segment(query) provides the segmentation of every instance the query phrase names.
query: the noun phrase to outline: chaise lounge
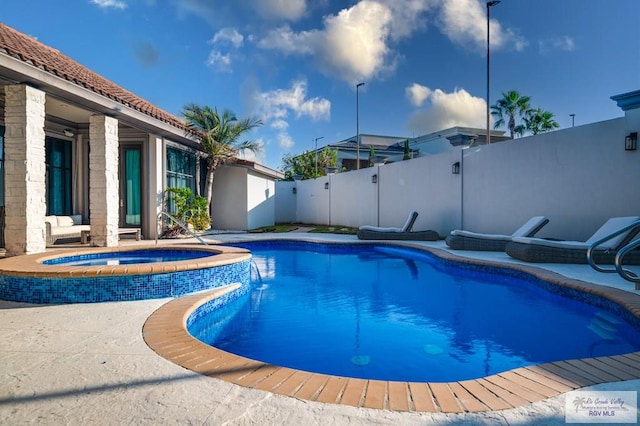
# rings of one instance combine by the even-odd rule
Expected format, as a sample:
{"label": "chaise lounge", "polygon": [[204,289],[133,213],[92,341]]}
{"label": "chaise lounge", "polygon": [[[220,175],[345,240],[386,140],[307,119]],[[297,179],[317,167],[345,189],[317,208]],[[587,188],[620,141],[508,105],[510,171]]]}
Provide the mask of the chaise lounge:
{"label": "chaise lounge", "polygon": [[408,240],[431,241],[436,241],[439,237],[438,233],[432,230],[418,231],[412,231],[413,226],[417,218],[418,214],[416,211],[412,211],[409,215],[406,222],[402,228],[390,227],[381,227],[365,225],[366,226],[360,226],[357,235],[358,239],[365,240]]}
{"label": "chaise lounge", "polygon": [[545,216],[535,216],[530,219],[518,229],[510,235],[496,234],[487,234],[455,229],[447,237],[445,241],[448,246],[453,249],[458,250],[493,251],[505,251],[507,243],[511,242],[513,238],[522,237],[532,237],[543,227],[550,221]]}
{"label": "chaise lounge", "polygon": [[[585,242],[577,241],[564,241],[548,240],[537,238],[515,238],[506,245],[506,253],[513,258],[529,262],[552,263],[587,263],[587,252],[590,246],[607,236],[628,226],[628,230],[604,242],[594,249],[592,253],[593,260],[597,263],[606,264],[613,264],[617,251],[632,241],[640,230],[640,216],[632,216],[628,217],[619,217],[611,218],[603,225]],[[640,252],[636,251],[629,253],[625,258],[625,263],[634,264],[640,264]]]}

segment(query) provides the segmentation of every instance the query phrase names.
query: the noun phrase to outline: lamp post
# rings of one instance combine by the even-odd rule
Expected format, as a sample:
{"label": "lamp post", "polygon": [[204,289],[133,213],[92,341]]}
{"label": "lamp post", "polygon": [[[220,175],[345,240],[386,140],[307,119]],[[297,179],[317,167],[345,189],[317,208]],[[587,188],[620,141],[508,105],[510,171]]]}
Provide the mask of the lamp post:
{"label": "lamp post", "polygon": [[318,156],[317,145],[317,141],[324,138],[325,137],[318,137],[314,139],[315,158],[315,174],[316,178],[318,174]]}
{"label": "lamp post", "polygon": [[356,143],[356,170],[359,170],[359,154],[360,148],[359,125],[359,87],[363,86],[366,83],[362,82],[356,84],[356,101],[357,99],[356,106],[356,124],[357,128]]}
{"label": "lamp post", "polygon": [[570,116],[572,120],[572,127],[574,127],[575,121],[575,114],[573,113],[571,114],[570,115]]}
{"label": "lamp post", "polygon": [[486,2],[487,14],[487,81],[486,83],[487,91],[486,124],[487,134],[486,137],[486,143],[490,145],[490,8],[500,3],[500,0],[494,0]]}

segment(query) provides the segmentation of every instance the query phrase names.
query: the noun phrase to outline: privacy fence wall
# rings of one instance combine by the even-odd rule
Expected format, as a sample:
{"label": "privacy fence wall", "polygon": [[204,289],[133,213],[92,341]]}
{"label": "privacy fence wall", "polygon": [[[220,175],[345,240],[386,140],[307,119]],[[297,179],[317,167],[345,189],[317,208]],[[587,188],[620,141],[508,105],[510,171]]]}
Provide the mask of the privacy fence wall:
{"label": "privacy fence wall", "polygon": [[[488,233],[511,233],[533,215],[545,215],[551,220],[539,235],[546,237],[585,240],[608,218],[614,216],[640,215],[640,151],[625,149],[625,137],[640,130],[640,109],[627,111],[625,117],[495,144],[461,149],[456,147],[449,152],[332,175],[317,179],[294,182],[276,182],[276,221],[355,226],[366,224],[384,226],[401,226],[412,209],[420,212],[414,230],[434,229],[443,237],[452,229],[459,228]],[[455,163],[459,163],[459,173],[455,173]]]}

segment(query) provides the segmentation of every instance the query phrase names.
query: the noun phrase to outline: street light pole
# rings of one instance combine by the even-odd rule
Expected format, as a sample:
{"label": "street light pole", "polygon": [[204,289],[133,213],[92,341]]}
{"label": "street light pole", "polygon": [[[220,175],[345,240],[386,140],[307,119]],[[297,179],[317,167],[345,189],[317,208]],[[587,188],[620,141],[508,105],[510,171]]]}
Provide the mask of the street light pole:
{"label": "street light pole", "polygon": [[500,3],[500,0],[494,0],[486,2],[487,14],[487,80],[486,85],[487,91],[486,98],[487,102],[486,111],[486,128],[487,132],[486,139],[486,143],[490,145],[490,78],[490,8]]}
{"label": "street light pole", "polygon": [[317,145],[317,141],[324,138],[325,137],[318,137],[314,139],[315,158],[315,177],[319,176],[318,175],[318,156]]}
{"label": "street light pole", "polygon": [[360,147],[359,124],[359,87],[363,86],[366,83],[363,82],[356,84],[356,95],[357,93],[356,100],[357,100],[356,113],[357,118],[356,119],[357,130],[356,141],[356,152],[357,150],[356,159],[356,170],[359,170],[359,155]]}

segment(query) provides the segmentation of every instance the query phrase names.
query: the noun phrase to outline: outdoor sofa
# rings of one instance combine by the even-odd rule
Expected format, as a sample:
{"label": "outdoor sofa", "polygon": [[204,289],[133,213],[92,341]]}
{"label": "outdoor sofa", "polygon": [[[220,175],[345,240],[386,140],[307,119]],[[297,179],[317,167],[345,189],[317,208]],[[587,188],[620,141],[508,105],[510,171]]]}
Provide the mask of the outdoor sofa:
{"label": "outdoor sofa", "polygon": [[418,214],[416,211],[412,211],[409,215],[406,222],[402,228],[390,227],[381,227],[365,225],[366,226],[360,226],[357,235],[358,239],[365,240],[407,240],[430,241],[434,241],[438,240],[439,236],[437,232],[432,230],[416,231],[412,231],[413,226],[417,218]]}
{"label": "outdoor sofa", "polygon": [[82,215],[59,216],[51,215],[45,217],[46,235],[46,241],[47,245],[53,245],[57,239],[72,238],[81,238],[83,231],[90,231],[90,225],[83,224]]}
{"label": "outdoor sofa", "polygon": [[[513,258],[529,262],[552,263],[587,263],[587,251],[592,244],[625,227],[629,227],[629,229],[597,246],[593,251],[592,258],[596,264],[613,264],[618,250],[634,240],[640,229],[640,216],[631,216],[627,217],[617,217],[611,218],[604,224],[585,242],[578,241],[548,240],[544,239],[523,237],[515,238],[506,245],[506,253]],[[625,264],[640,264],[640,251],[634,250],[625,257]]]}
{"label": "outdoor sofa", "polygon": [[518,229],[510,235],[496,234],[487,234],[455,229],[446,238],[445,242],[451,248],[457,250],[496,251],[504,251],[508,242],[517,237],[532,237],[543,227],[550,221],[545,216],[535,216],[530,219]]}

